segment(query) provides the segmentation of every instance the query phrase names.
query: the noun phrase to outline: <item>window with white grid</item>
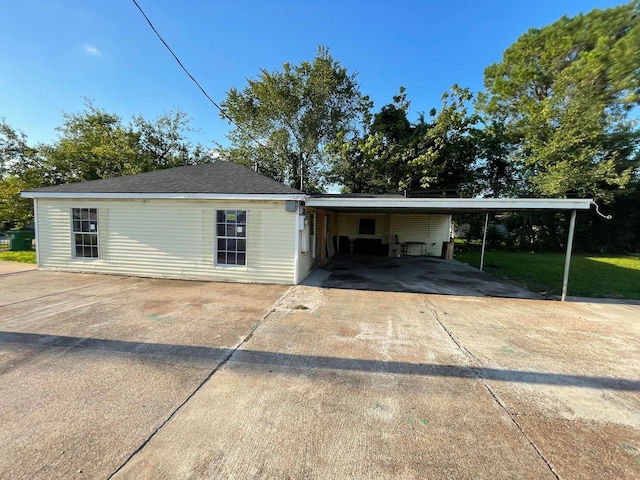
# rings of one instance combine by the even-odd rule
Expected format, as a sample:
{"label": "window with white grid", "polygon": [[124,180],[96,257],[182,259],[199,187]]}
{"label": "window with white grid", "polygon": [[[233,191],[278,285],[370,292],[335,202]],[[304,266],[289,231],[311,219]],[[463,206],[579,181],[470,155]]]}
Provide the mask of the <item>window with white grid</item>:
{"label": "window with white grid", "polygon": [[73,248],[72,253],[75,258],[99,258],[98,237],[98,210],[95,208],[72,208],[72,240]]}
{"label": "window with white grid", "polygon": [[246,260],[247,214],[246,210],[216,210],[216,265],[238,266],[242,266],[246,265]]}

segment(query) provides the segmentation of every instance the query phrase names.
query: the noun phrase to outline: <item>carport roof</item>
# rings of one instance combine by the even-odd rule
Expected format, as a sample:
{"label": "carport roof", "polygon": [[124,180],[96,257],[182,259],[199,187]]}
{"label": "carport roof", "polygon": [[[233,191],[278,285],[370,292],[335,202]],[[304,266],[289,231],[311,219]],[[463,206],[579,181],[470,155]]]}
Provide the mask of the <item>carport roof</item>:
{"label": "carport roof", "polygon": [[305,202],[308,207],[324,208],[335,211],[373,213],[383,211],[389,213],[470,213],[545,210],[553,211],[568,210],[588,210],[593,202],[593,199],[559,199],[537,198],[405,198],[400,196],[386,195],[310,195]]}

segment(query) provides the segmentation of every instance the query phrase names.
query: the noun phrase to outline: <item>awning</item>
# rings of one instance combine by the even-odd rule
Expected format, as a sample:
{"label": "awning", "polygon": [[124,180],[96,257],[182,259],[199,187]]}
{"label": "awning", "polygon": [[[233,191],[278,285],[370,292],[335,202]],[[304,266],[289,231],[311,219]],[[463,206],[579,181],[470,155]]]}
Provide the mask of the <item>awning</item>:
{"label": "awning", "polygon": [[588,199],[504,198],[492,198],[488,199],[476,198],[406,198],[398,196],[372,195],[308,195],[305,204],[309,207],[323,208],[337,212],[372,213],[378,212],[393,213],[426,213],[439,214],[480,213],[494,212],[496,213],[533,210],[542,211],[588,210],[593,201]]}
{"label": "awning", "polygon": [[327,209],[335,212],[405,214],[417,213],[422,214],[446,214],[485,213],[480,270],[483,271],[487,228],[489,213],[497,213],[527,211],[571,211],[563,278],[562,301],[565,301],[568,287],[568,279],[577,210],[588,210],[594,202],[590,199],[503,198],[492,198],[488,199],[478,198],[407,198],[397,195],[365,195],[353,194],[341,195],[313,195],[307,197],[306,206]]}

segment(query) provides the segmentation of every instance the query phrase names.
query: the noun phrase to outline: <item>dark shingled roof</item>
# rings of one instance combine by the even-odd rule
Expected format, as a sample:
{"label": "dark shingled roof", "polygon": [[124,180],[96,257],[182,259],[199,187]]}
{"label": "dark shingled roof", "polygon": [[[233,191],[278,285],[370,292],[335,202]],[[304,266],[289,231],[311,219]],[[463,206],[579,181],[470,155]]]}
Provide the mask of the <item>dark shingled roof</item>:
{"label": "dark shingled roof", "polygon": [[73,183],[47,187],[31,190],[40,193],[117,193],[180,194],[184,193],[195,194],[302,194],[302,192],[287,186],[264,176],[242,165],[225,161],[178,167],[113,178]]}

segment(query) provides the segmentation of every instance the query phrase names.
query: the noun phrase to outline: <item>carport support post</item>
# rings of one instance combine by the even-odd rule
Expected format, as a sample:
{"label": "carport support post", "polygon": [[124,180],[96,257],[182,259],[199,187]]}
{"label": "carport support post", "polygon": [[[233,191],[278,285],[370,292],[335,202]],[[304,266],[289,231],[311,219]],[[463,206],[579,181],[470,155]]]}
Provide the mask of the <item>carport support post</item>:
{"label": "carport support post", "polygon": [[572,250],[575,227],[576,217],[576,210],[572,210],[570,221],[568,236],[568,240],[565,261],[563,283],[561,301],[566,301],[570,263]]}
{"label": "carport support post", "polygon": [[485,222],[484,226],[483,237],[481,253],[480,266],[479,271],[483,271],[484,260],[485,250],[486,239],[488,224],[489,213],[487,212],[485,215]]}

